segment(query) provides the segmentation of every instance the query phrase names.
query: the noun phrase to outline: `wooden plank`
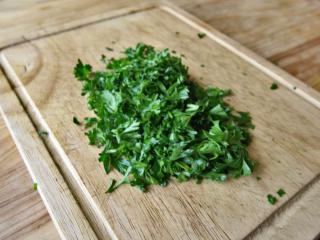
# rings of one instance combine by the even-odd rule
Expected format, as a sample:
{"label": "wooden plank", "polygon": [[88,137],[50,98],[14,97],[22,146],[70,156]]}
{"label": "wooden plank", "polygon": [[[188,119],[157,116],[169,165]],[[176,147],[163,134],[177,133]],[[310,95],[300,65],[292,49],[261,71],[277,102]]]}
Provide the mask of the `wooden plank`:
{"label": "wooden plank", "polygon": [[[46,143],[69,182],[91,221],[100,231],[101,236],[107,232],[113,237],[134,239],[139,238],[196,238],[239,239],[246,236],[319,174],[320,165],[317,159],[319,155],[319,137],[320,127],[317,123],[320,116],[319,110],[314,105],[319,104],[315,92],[313,105],[302,100],[300,93],[309,90],[302,85],[296,94],[286,87],[296,83],[295,79],[287,75],[212,29],[208,30],[208,37],[201,40],[197,38],[197,32],[208,29],[207,25],[194,23],[192,17],[163,8],[150,10],[102,21],[80,28],[36,40],[4,50],[2,57],[5,68],[11,75],[10,79],[31,117],[38,127],[48,130],[49,136]],[[78,56],[98,68],[98,60],[105,47],[113,41],[117,40],[116,55],[124,48],[140,41],[149,43],[159,48],[168,47],[186,55],[185,63],[190,67],[191,75],[196,79],[205,76],[199,83],[232,89],[235,94],[229,100],[236,108],[251,112],[256,126],[253,143],[250,149],[251,154],[260,164],[257,172],[262,178],[262,182],[257,182],[254,176],[223,184],[207,182],[199,186],[191,182],[180,184],[173,182],[166,188],[154,187],[145,195],[127,185],[110,195],[104,194],[109,177],[120,176],[114,172],[106,176],[102,167],[95,159],[99,151],[88,145],[82,130],[72,124],[72,116],[84,117],[90,114],[86,107],[85,100],[79,96],[79,84],[73,79],[72,70]],[[280,187],[285,188],[287,194],[276,206],[270,206],[266,200],[266,194],[274,192]],[[270,92],[269,87],[273,81],[278,81],[282,84],[279,90]],[[207,68],[201,68],[200,63],[206,63]],[[178,38],[175,31],[182,32]]]}
{"label": "wooden plank", "polygon": [[[96,239],[96,236],[84,215],[83,214],[60,173],[57,168],[47,150],[33,126],[30,120],[21,106],[15,94],[12,90],[2,72],[0,72],[0,100],[1,104],[0,111],[16,144],[17,148],[23,159],[34,182],[38,183],[38,191],[55,225],[59,234],[62,239]],[[5,208],[1,209],[5,214],[3,218],[10,217],[10,213],[6,213],[9,209]],[[32,201],[25,200],[22,204],[32,204]],[[27,212],[35,217],[40,216],[33,212]],[[2,232],[10,235],[10,230]],[[10,223],[5,221],[4,226]],[[15,221],[19,221],[16,217],[15,215]],[[24,217],[23,213],[19,217]],[[17,198],[22,197],[17,195]],[[21,218],[21,223],[24,221]],[[9,191],[5,189],[3,191]]]}
{"label": "wooden plank", "polygon": [[267,59],[274,63],[314,88],[320,91],[320,63],[319,59],[320,39],[320,33],[314,29],[320,29],[320,1],[291,0],[275,0],[271,1],[251,0],[240,1],[234,0],[226,0],[222,1],[212,0],[199,0],[193,1],[175,0],[173,2],[182,6],[186,10],[247,47]]}
{"label": "wooden plank", "polygon": [[29,174],[26,168],[6,127],[2,118],[0,116],[0,157],[1,155],[0,164],[0,239],[5,239],[9,240],[18,239],[47,239],[49,240],[60,239],[57,232],[41,199],[37,192],[33,190],[33,184]]}
{"label": "wooden plank", "polygon": [[[0,48],[13,44],[42,36],[67,29],[110,16],[110,14],[117,13],[118,9],[120,13],[123,9],[131,6],[135,10],[140,3],[153,2],[149,0],[135,0],[134,5],[129,3],[128,0],[110,0],[106,2],[105,0],[85,0],[79,1],[75,0],[63,1],[38,1],[18,2],[7,0],[1,1],[0,34],[5,37],[0,39]],[[13,20],[12,16],[14,16],[15,24],[11,24]]]}
{"label": "wooden plank", "polygon": [[[178,5],[213,26],[217,29],[240,42],[250,49],[268,59],[316,89],[320,91],[320,83],[319,42],[320,33],[314,29],[320,29],[320,5],[319,1],[295,0],[281,0],[265,1],[247,0],[243,1],[231,0],[218,1],[214,0],[169,0],[173,3]],[[139,4],[147,0],[137,0],[133,2],[126,0],[95,0],[41,1],[35,0],[21,1],[1,0],[0,5],[1,12],[0,19],[0,48],[33,37],[64,29],[90,21],[111,11],[132,5]]]}

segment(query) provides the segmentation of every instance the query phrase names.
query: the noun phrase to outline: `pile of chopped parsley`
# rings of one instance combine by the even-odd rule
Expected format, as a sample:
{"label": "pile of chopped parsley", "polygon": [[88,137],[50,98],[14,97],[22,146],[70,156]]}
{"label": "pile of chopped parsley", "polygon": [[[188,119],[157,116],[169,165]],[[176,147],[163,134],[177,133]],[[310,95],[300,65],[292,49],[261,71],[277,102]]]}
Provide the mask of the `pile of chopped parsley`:
{"label": "pile of chopped parsley", "polygon": [[124,176],[121,181],[112,180],[107,192],[111,192],[123,183],[127,183],[145,191],[148,185],[155,184],[166,186],[171,176],[180,181],[209,179],[219,181],[226,181],[229,177],[236,178],[251,175],[253,168],[253,162],[249,157],[247,148],[250,142],[249,129],[253,128],[250,115],[245,112],[236,111],[224,101],[225,96],[230,95],[231,91],[212,87],[205,89],[190,81],[187,68],[179,57],[172,55],[168,49],[158,51],[154,47],[140,43],[135,47],[126,49],[122,58],[114,59],[107,59],[103,56],[102,61],[106,67],[104,71],[93,71],[91,65],[83,64],[80,59],[74,69],[74,74],[77,79],[82,82],[82,95],[86,96],[89,108],[96,116],[83,119],[89,143],[102,149],[98,160],[103,163],[106,173],[110,172],[114,168]]}

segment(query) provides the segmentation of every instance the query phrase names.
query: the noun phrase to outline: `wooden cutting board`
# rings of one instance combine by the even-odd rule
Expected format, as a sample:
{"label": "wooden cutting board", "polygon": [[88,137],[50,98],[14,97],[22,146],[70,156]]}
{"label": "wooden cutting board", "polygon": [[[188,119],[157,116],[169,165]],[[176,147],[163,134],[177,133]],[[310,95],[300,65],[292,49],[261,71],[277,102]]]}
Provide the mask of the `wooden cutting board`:
{"label": "wooden cutting board", "polygon": [[[135,11],[123,11],[118,15],[114,15],[71,29],[45,36],[7,48],[1,52],[1,62],[13,90],[5,90],[1,99],[3,106],[6,94],[14,91],[37,130],[49,131],[49,136],[44,139],[45,145],[60,170],[98,237],[104,239],[239,239],[249,236],[253,236],[279,211],[310,184],[319,178],[320,166],[320,109],[319,94],[310,89],[295,79],[198,20],[176,8],[146,5]],[[120,178],[120,174],[114,171],[106,175],[102,166],[97,160],[99,149],[90,146],[82,128],[75,125],[72,121],[73,115],[81,119],[92,114],[87,108],[85,98],[80,96],[81,86],[73,77],[73,68],[78,58],[99,70],[104,67],[99,61],[101,53],[110,57],[120,56],[124,48],[136,45],[139,41],[150,44],[159,49],[166,48],[174,49],[180,54],[184,54],[183,62],[188,66],[192,78],[205,86],[214,86],[232,89],[234,94],[227,101],[238,110],[251,112],[256,128],[252,131],[253,141],[250,147],[250,155],[259,164],[253,175],[224,183],[205,181],[199,185],[192,181],[181,183],[173,181],[166,187],[154,186],[145,194],[130,186],[123,186],[111,194],[104,194],[111,177]],[[278,188],[282,188],[288,193],[273,206],[268,203],[266,196],[270,193],[275,195]],[[8,118],[17,120],[11,126],[11,131],[15,134],[15,127],[20,124],[8,106],[4,111]],[[275,91],[270,91],[270,85],[275,81],[281,86]],[[200,40],[197,35],[202,31],[208,35]],[[105,46],[114,48],[113,52],[106,51]],[[255,178],[261,176],[260,182]],[[40,181],[46,181],[44,176]]]}

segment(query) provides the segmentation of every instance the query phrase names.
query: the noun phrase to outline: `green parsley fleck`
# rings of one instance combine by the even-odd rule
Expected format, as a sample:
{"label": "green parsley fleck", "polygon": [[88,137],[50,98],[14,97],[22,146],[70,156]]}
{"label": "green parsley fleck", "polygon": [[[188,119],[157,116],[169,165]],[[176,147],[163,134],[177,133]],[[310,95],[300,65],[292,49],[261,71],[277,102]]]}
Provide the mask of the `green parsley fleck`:
{"label": "green parsley fleck", "polygon": [[115,189],[116,184],[116,180],[115,179],[111,179],[110,185],[109,186],[106,192],[107,193],[113,192]]}
{"label": "green parsley fleck", "polygon": [[83,119],[89,144],[103,148],[98,157],[107,174],[114,168],[124,176],[119,182],[112,180],[107,192],[112,192],[123,184],[129,184],[136,187],[142,191],[146,191],[148,186],[154,184],[166,186],[172,176],[179,181],[210,179],[217,181],[225,181],[229,178],[234,178],[251,175],[254,166],[247,149],[251,139],[250,131],[253,127],[249,113],[237,111],[223,99],[231,94],[230,90],[213,87],[203,88],[190,80],[187,66],[183,65],[181,57],[172,55],[168,49],[158,51],[154,47],[140,43],[135,47],[126,49],[123,57],[107,60],[105,71],[93,71],[90,65],[84,64],[79,60],[74,69],[74,75],[82,84],[82,91],[87,98],[89,108],[97,116]]}
{"label": "green parsley fleck", "polygon": [[202,39],[207,35],[204,33],[199,33],[197,34],[198,38]]}
{"label": "green parsley fleck", "polygon": [[50,134],[48,132],[43,130],[39,130],[38,133],[40,137],[46,137]]}
{"label": "green parsley fleck", "polygon": [[34,183],[33,184],[33,190],[36,191],[37,191],[38,185],[36,182]]}
{"label": "green parsley fleck", "polygon": [[269,203],[273,205],[277,202],[277,198],[271,194],[268,194],[267,197]]}
{"label": "green parsley fleck", "polygon": [[206,66],[203,64],[201,64],[202,69],[204,67]]}
{"label": "green parsley fleck", "polygon": [[81,122],[77,119],[78,118],[74,116],[73,119],[73,123],[77,125],[81,125]]}
{"label": "green parsley fleck", "polygon": [[278,89],[278,85],[276,83],[272,83],[272,85],[270,87],[271,90],[275,90]]}
{"label": "green parsley fleck", "polygon": [[176,54],[176,51],[174,50],[171,51],[173,52],[171,53]]}
{"label": "green parsley fleck", "polygon": [[178,31],[176,31],[175,34],[178,35],[181,33]]}
{"label": "green parsley fleck", "polygon": [[106,50],[111,51],[113,51],[113,48],[107,47],[106,46]]}
{"label": "green parsley fleck", "polygon": [[256,178],[257,181],[260,181],[261,179],[260,175],[259,177],[258,175]]}
{"label": "green parsley fleck", "polygon": [[277,193],[279,196],[280,197],[284,196],[286,193],[281,187],[277,192]]}

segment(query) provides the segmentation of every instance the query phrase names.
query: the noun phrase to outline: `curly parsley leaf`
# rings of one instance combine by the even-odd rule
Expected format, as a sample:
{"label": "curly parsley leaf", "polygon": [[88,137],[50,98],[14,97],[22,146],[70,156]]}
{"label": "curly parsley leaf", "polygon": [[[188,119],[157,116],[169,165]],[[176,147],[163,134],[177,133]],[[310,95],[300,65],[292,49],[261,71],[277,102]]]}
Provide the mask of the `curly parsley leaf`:
{"label": "curly parsley leaf", "polygon": [[113,168],[125,176],[118,182],[112,180],[107,192],[112,192],[121,185],[126,183],[145,191],[149,185],[154,184],[166,186],[172,176],[179,181],[194,179],[199,183],[204,179],[209,179],[217,181],[225,181],[230,177],[234,178],[251,175],[254,165],[249,156],[247,148],[250,142],[250,136],[249,131],[253,126],[250,115],[245,112],[238,112],[225,102],[224,98],[230,95],[231,91],[212,87],[205,89],[190,80],[187,68],[179,57],[172,55],[168,49],[158,51],[154,47],[140,43],[135,47],[126,49],[123,57],[115,59],[103,59],[106,71],[93,71],[90,65],[83,64],[80,59],[74,69],[74,75],[82,84],[82,93],[86,96],[89,109],[94,112],[95,117],[85,118],[84,123],[89,144],[102,148],[99,159],[108,174]]}

